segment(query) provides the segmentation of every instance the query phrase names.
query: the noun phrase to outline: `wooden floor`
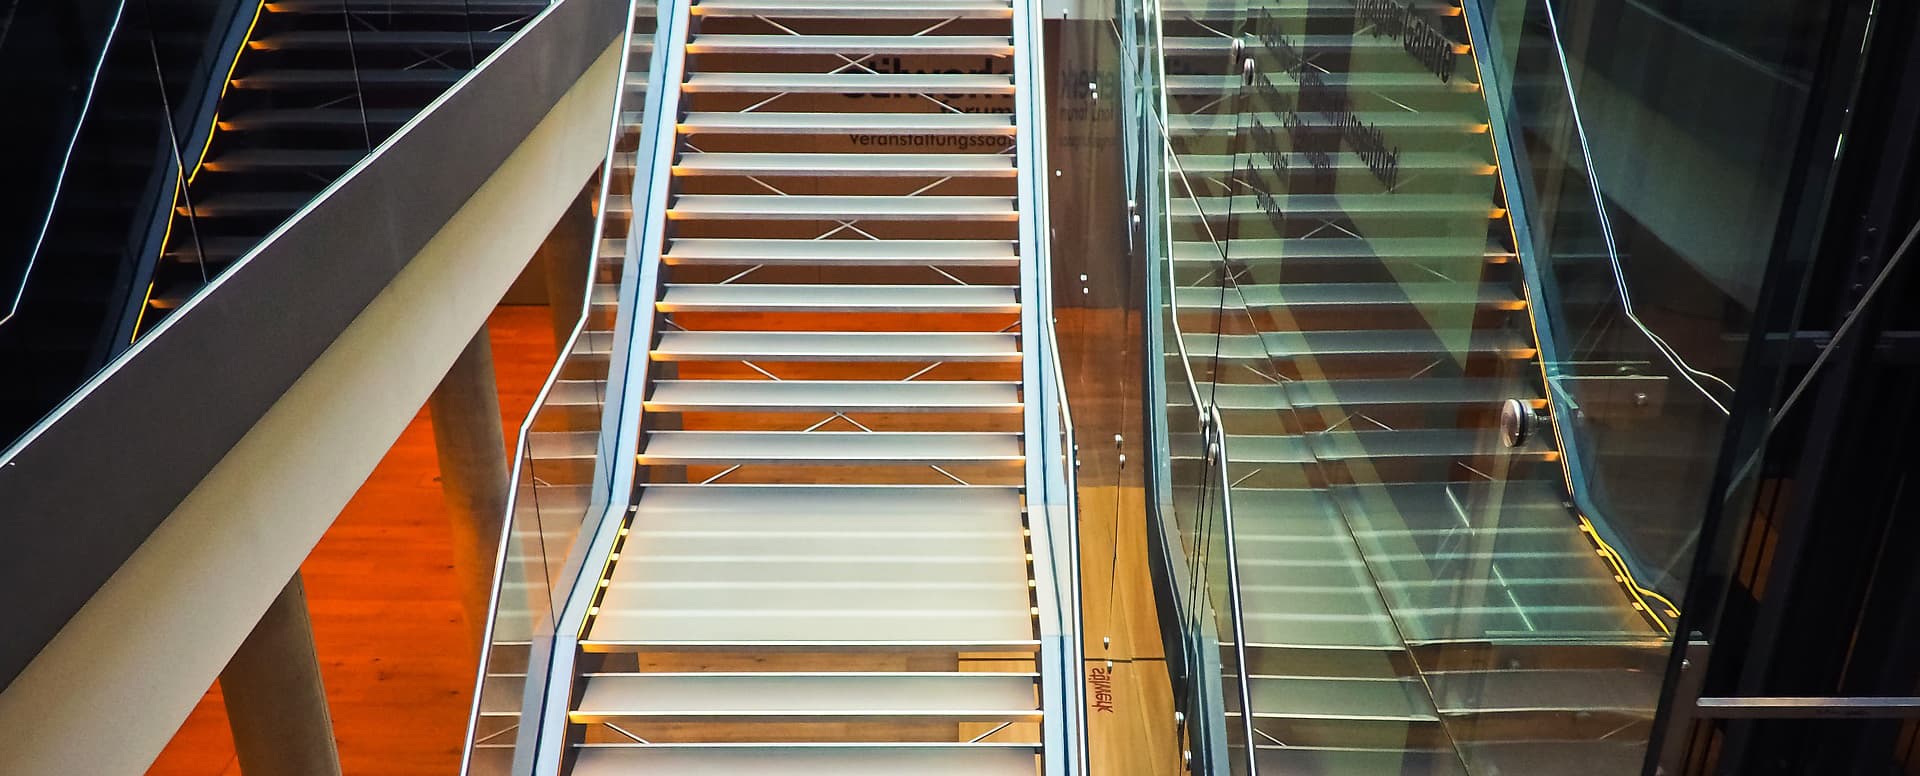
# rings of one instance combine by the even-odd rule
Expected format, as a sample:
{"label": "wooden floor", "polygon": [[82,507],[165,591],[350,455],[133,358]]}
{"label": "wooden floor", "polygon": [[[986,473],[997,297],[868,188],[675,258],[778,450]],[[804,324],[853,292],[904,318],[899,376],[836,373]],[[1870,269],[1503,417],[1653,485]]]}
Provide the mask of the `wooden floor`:
{"label": "wooden floor", "polygon": [[[1086,651],[1083,669],[1089,684],[1090,767],[1094,776],[1171,776],[1182,772],[1173,698],[1149,572],[1144,472],[1149,458],[1142,448],[1145,437],[1138,349],[1139,317],[1118,310],[1059,307],[1055,311],[1080,457],[1078,476],[1081,513],[1082,589]],[[1112,698],[1107,702],[1095,695],[1107,682]]]}
{"label": "wooden floor", "polygon": [[[432,429],[424,406],[301,567],[344,773],[443,776],[458,772],[476,666],[475,649],[467,643],[453,570],[451,534],[439,486]],[[489,319],[504,427],[513,435],[555,358],[547,307],[503,305]],[[157,776],[223,776],[240,774],[216,682],[148,772]]]}
{"label": "wooden floor", "polygon": [[[451,561],[451,538],[439,488],[430,422],[423,408],[302,567],[344,773],[442,776],[457,772],[475,670],[473,649],[466,645]],[[1138,448],[1137,398],[1111,393],[1119,383],[1104,381],[1073,394],[1082,452],[1082,574],[1087,650],[1084,668],[1090,684],[1107,687],[1111,699],[1089,698],[1090,763],[1096,776],[1172,776],[1181,772],[1171,693],[1148,573],[1144,496],[1137,470],[1147,459]],[[546,307],[499,307],[490,323],[505,429],[514,432],[553,361],[552,335]],[[239,776],[217,683],[195,710],[148,773],[158,776]],[[1069,336],[1130,331],[1130,323],[1082,310],[1061,310],[1062,328]],[[1128,436],[1124,448],[1093,444],[1117,433]],[[1135,464],[1121,466],[1122,452]]]}

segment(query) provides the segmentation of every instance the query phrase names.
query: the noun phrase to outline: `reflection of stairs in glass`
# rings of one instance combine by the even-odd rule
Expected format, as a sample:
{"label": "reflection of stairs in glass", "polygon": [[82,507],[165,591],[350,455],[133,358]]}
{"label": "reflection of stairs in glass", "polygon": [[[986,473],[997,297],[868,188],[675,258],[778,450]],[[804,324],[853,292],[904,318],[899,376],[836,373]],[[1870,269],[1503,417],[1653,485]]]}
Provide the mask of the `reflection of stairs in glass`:
{"label": "reflection of stairs in glass", "polygon": [[[1185,181],[1170,181],[1175,300],[1201,392],[1219,407],[1227,428],[1257,764],[1279,773],[1624,773],[1636,771],[1657,695],[1663,640],[1635,606],[1567,505],[1557,444],[1546,431],[1512,449],[1499,442],[1497,407],[1511,397],[1544,407],[1524,288],[1494,174],[1487,116],[1457,5],[1416,2],[1426,21],[1454,42],[1458,66],[1445,83],[1407,53],[1396,38],[1364,34],[1350,4],[1284,1],[1226,3],[1174,2],[1164,9],[1170,144]],[[1397,179],[1369,168],[1334,114],[1300,107],[1342,103],[1398,152]],[[1290,71],[1263,39],[1284,39],[1317,73]],[[1255,66],[1246,87],[1231,44],[1236,35]]]}

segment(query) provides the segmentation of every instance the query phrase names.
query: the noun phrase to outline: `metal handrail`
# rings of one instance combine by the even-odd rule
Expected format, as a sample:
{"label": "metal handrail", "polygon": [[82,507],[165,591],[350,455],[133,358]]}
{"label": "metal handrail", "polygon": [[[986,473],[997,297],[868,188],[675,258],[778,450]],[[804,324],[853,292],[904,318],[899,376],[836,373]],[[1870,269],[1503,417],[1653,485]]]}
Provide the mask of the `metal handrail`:
{"label": "metal handrail", "polygon": [[1234,642],[1236,683],[1240,702],[1240,715],[1247,748],[1246,764],[1249,776],[1257,776],[1257,759],[1254,755],[1255,742],[1245,643],[1245,632],[1235,525],[1231,503],[1231,480],[1228,470],[1230,458],[1224,425],[1217,406],[1210,406],[1209,411],[1209,428],[1213,439],[1209,446],[1217,446],[1217,450],[1211,450],[1221,492],[1221,505],[1227,567],[1232,634]]}
{"label": "metal handrail", "polygon": [[[690,0],[661,3],[648,74],[647,109],[636,154],[636,174],[630,198],[625,268],[622,277],[615,343],[611,353],[608,392],[624,394],[616,414],[610,401],[602,426],[617,429],[613,448],[597,450],[596,472],[610,466],[609,505],[595,525],[591,542],[584,545],[584,558],[600,563],[596,574],[583,563],[560,615],[546,678],[545,704],[536,722],[536,773],[557,773],[566,748],[567,702],[571,697],[577,644],[586,629],[600,581],[612,563],[613,548],[631,507],[642,424],[643,401],[651,370],[647,352],[653,338],[652,302],[658,298],[674,143],[659,141],[661,134],[676,131],[685,63],[684,41],[690,30]],[[631,49],[631,26],[635,7],[630,7],[623,62]],[[638,159],[647,158],[647,186],[641,190]],[[638,357],[626,350],[637,342],[640,348]],[[626,72],[618,79],[624,94]]]}
{"label": "metal handrail", "polygon": [[[1051,599],[1036,599],[1042,611],[1042,642],[1049,624],[1060,631],[1056,654],[1040,661],[1042,696],[1058,701],[1058,707],[1043,714],[1043,752],[1048,774],[1081,774],[1087,772],[1085,687],[1082,675],[1084,613],[1080,605],[1077,481],[1073,474],[1072,425],[1052,317],[1052,282],[1045,143],[1045,73],[1039,0],[1015,0],[1013,7],[1017,205],[1022,216],[1019,240],[1022,286],[1031,292],[1022,305],[1024,418],[1029,450],[1026,466],[1029,520],[1043,519],[1042,530],[1031,530],[1031,542],[1046,542],[1046,564],[1035,563],[1036,575],[1044,569],[1048,579],[1036,579],[1051,591]],[[1062,434],[1069,440],[1060,451]]]}
{"label": "metal handrail", "polygon": [[[521,474],[525,470],[534,425],[584,334],[593,306],[594,278],[598,271],[598,250],[605,228],[605,203],[609,195],[621,125],[625,77],[628,66],[637,0],[630,0],[621,46],[620,63],[615,76],[615,90],[607,146],[602,168],[601,183],[587,265],[587,281],[582,295],[580,313],[553,366],[519,427],[506,504],[506,513],[498,543],[494,569],[494,583],[490,593],[481,653],[472,699],[461,763],[461,774],[470,773],[474,740],[493,649],[493,637],[520,492]],[[528,718],[523,708],[522,725]],[[591,500],[586,511],[593,512]],[[551,603],[551,593],[545,597]]]}
{"label": "metal handrail", "polygon": [[[1174,254],[1170,241],[1163,262],[1167,276],[1169,324],[1172,328],[1185,383],[1203,431],[1203,442],[1213,454],[1211,464],[1217,471],[1221,493],[1223,529],[1226,539],[1226,556],[1231,627],[1235,654],[1235,689],[1240,702],[1242,732],[1249,750],[1246,762],[1249,776],[1257,775],[1257,764],[1251,750],[1254,745],[1249,682],[1246,674],[1245,643],[1237,543],[1230,502],[1230,480],[1227,474],[1228,453],[1223,421],[1215,404],[1202,399],[1179,321],[1180,307],[1178,300]],[[1159,111],[1147,111],[1158,133],[1161,156],[1186,187],[1190,198],[1197,199],[1172,143],[1166,122],[1164,91]],[[1215,247],[1224,273],[1228,255],[1227,247],[1214,232],[1210,220],[1203,217],[1200,222],[1209,243]],[[1172,208],[1165,206],[1160,214],[1165,223],[1163,233],[1171,235]],[[1220,291],[1221,305],[1225,304],[1229,280],[1223,275]]]}
{"label": "metal handrail", "polygon": [[60,197],[77,142],[83,129],[104,69],[104,63],[111,49],[126,8],[126,1],[122,0],[116,7],[111,25],[101,45],[100,53],[90,77],[80,113],[75,122],[73,133],[67,144],[47,207],[19,283],[5,315],[0,316],[0,325],[4,325],[16,315],[42,248]]}
{"label": "metal handrail", "polygon": [[[1553,372],[1560,356],[1546,307],[1550,297],[1535,248],[1528,203],[1532,198],[1530,180],[1521,173],[1526,154],[1506,89],[1486,88],[1486,81],[1514,77],[1514,73],[1498,73],[1493,61],[1483,62],[1483,53],[1499,49],[1489,11],[1477,0],[1467,0],[1461,4],[1475,67],[1479,69],[1501,189],[1506,193],[1507,218],[1529,302],[1528,309],[1548,403],[1555,408],[1550,419],[1561,448],[1560,465],[1567,490],[1578,513],[1585,516],[1599,539],[1612,547],[1624,546],[1592,495],[1571,412],[1564,410],[1568,396]],[[1600,222],[1617,291],[1628,317],[1670,361],[1679,357],[1660,346],[1666,344],[1634,317],[1602,191],[1594,174],[1586,135],[1573,90],[1570,72],[1556,22],[1551,22],[1554,47],[1561,72],[1563,89],[1572,110],[1586,178]],[[1637,581],[1646,570],[1637,559],[1616,553],[1633,590],[1653,593]],[[1723,411],[1727,409],[1689,375],[1683,361],[1675,361],[1681,376],[1712,404]],[[1654,622],[1664,629],[1667,625],[1655,617]]]}

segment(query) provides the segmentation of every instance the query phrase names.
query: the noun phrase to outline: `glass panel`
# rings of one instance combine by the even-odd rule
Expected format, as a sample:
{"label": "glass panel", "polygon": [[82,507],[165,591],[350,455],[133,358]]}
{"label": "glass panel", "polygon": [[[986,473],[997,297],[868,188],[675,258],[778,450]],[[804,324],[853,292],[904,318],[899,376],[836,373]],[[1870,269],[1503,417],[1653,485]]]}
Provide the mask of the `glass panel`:
{"label": "glass panel", "polygon": [[[611,506],[628,498],[611,490],[621,467],[631,463],[613,456],[621,412],[618,384],[627,378],[628,360],[618,350],[627,338],[619,312],[621,298],[630,298],[637,279],[626,250],[632,220],[625,206],[609,211],[608,202],[643,201],[650,176],[647,161],[636,155],[640,129],[651,106],[641,91],[624,85],[648,77],[655,24],[655,6],[640,3],[633,21],[626,69],[610,87],[623,90],[609,119],[608,156],[600,173],[591,180],[564,219],[592,217],[591,238],[565,261],[579,279],[578,321],[559,344],[560,359],[520,431],[514,511],[497,581],[498,604],[469,740],[469,773],[482,774],[526,772],[540,740],[533,730],[520,728],[520,719],[538,719],[547,701],[545,683],[526,684],[529,661],[537,668],[530,675],[544,679],[557,625],[575,589],[593,533],[589,530]],[[498,46],[499,19],[511,3],[488,3],[471,15],[476,56]],[[504,24],[515,25],[523,21],[513,16]]]}
{"label": "glass panel", "polygon": [[[1166,3],[1146,23],[1145,132],[1164,131],[1165,236],[1148,244],[1159,251],[1169,452],[1166,498],[1192,564],[1189,621],[1219,639],[1220,541],[1204,488],[1180,468],[1197,446],[1178,438],[1182,402],[1218,408],[1230,458],[1224,472],[1235,516],[1252,693],[1261,761],[1281,770],[1334,767],[1335,762],[1435,772],[1514,772],[1549,750],[1612,773],[1637,769],[1658,691],[1658,675],[1719,443],[1727,393],[1786,175],[1753,162],[1794,142],[1815,29],[1794,32],[1808,14],[1773,8],[1750,25],[1717,25],[1711,15],[1677,21],[1630,3],[1625,24],[1595,3],[1550,7],[1579,21],[1580,47],[1568,47],[1545,1],[1479,2],[1216,2]],[[1692,23],[1729,37],[1680,47],[1700,68],[1653,74],[1639,51],[1665,50]],[[1585,94],[1607,114],[1608,131],[1587,133],[1571,96]],[[1609,171],[1631,182],[1596,198]],[[1693,220],[1691,196],[1712,199],[1707,217]],[[1502,185],[1498,148],[1519,160]],[[1658,147],[1672,164],[1656,168],[1639,149]],[[1738,121],[1708,114],[1739,101]],[[1688,103],[1726,83],[1732,92]],[[1648,286],[1637,309],[1628,286]]]}
{"label": "glass panel", "polygon": [[7,209],[3,229],[8,241],[0,261],[0,359],[29,365],[0,402],[0,443],[10,442],[40,419],[126,345],[146,280],[141,259],[159,236],[177,179],[178,150],[186,141],[176,130],[201,91],[232,9],[157,0],[153,3],[80,2],[43,5],[8,13],[8,33],[0,44],[0,64],[6,67],[16,110],[25,118],[13,130],[17,147],[7,163],[18,205]]}
{"label": "glass panel", "polygon": [[[1579,509],[1619,552],[1657,610],[1683,593],[1705,505],[1759,289],[1783,215],[1789,166],[1809,98],[1812,68],[1830,9],[1819,4],[1771,2],[1729,13],[1698,3],[1667,4],[1480,0],[1488,25],[1491,98],[1501,107],[1527,198],[1523,228],[1537,281],[1547,377]],[[1637,54],[1663,51],[1659,65]]]}

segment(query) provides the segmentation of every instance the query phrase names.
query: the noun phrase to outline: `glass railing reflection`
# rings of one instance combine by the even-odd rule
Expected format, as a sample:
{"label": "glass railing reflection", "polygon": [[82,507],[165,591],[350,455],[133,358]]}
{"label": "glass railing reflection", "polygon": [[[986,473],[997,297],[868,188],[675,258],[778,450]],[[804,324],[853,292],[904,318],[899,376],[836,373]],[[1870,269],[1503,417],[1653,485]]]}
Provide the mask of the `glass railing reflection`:
{"label": "glass railing reflection", "polygon": [[496,573],[495,599],[470,721],[464,772],[474,774],[528,773],[540,747],[557,745],[541,738],[537,724],[550,700],[547,666],[552,658],[557,627],[582,576],[594,525],[611,509],[621,509],[629,497],[616,484],[630,461],[615,453],[620,417],[629,409],[620,400],[631,369],[621,347],[635,321],[619,313],[623,287],[630,297],[638,279],[627,249],[633,220],[628,203],[643,199],[651,180],[647,162],[636,154],[641,128],[653,104],[642,97],[630,100],[624,84],[649,74],[656,19],[652,5],[634,5],[620,79],[608,86],[622,95],[612,101],[605,161],[589,188],[595,216],[591,239],[570,266],[581,277],[577,321],[559,344],[560,357],[522,426],[514,466],[514,498]]}

